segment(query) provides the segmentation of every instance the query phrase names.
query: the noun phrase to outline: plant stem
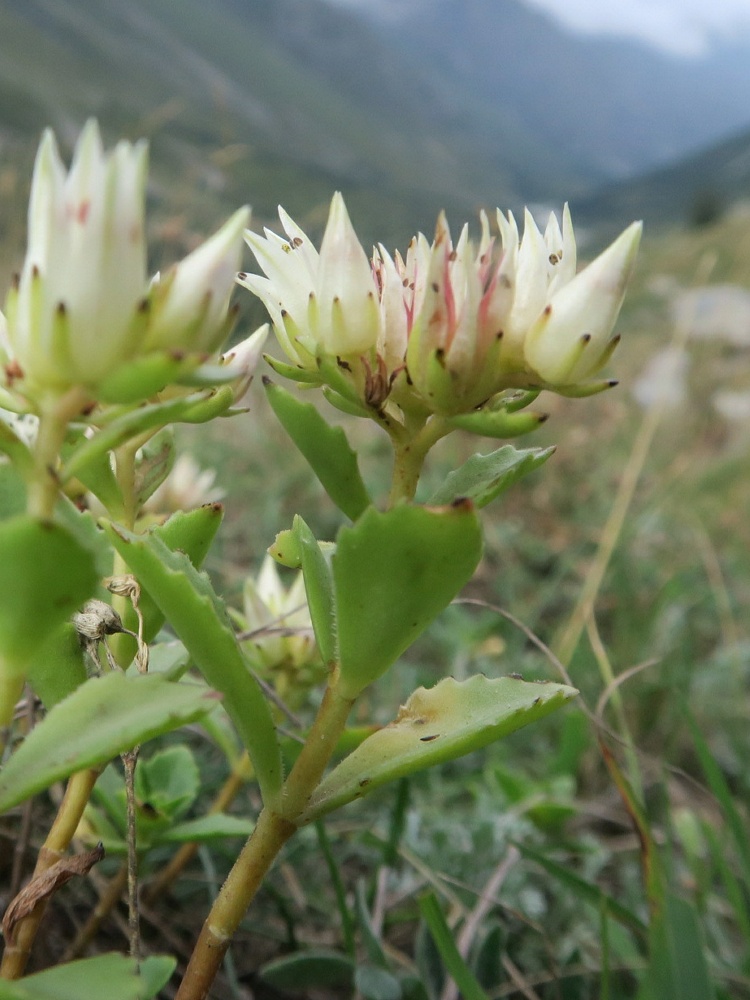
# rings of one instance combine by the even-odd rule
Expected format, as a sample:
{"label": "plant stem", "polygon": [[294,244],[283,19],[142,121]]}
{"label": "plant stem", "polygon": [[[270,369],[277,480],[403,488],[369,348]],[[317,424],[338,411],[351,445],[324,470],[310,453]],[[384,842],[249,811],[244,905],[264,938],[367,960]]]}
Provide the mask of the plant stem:
{"label": "plant stem", "polygon": [[[39,853],[34,875],[39,875],[57,862],[68,848],[77,828],[93,787],[100,773],[98,769],[89,769],[75,774],[70,778],[63,798],[52,826]],[[41,900],[29,915],[19,922],[16,928],[14,940],[6,945],[0,970],[0,977],[4,979],[17,979],[23,974],[38,928],[46,908],[47,900]]]}
{"label": "plant stem", "polygon": [[43,520],[48,520],[52,517],[59,492],[57,469],[60,451],[64,442],[70,420],[81,413],[89,400],[82,388],[74,388],[61,397],[55,399],[41,410],[36,442],[33,450],[34,462],[31,481],[29,485],[27,504],[28,513]]}
{"label": "plant stem", "polygon": [[23,673],[19,674],[15,669],[11,668],[7,673],[0,667],[0,760],[2,759],[9,737],[14,716],[16,703],[22,698],[25,684],[25,677]]}
{"label": "plant stem", "polygon": [[353,702],[337,692],[337,674],[334,673],[302,750],[278,796],[262,810],[254,830],[228,876],[205,922],[175,1000],[204,1000],[219,968],[235,931],[281,848],[297,829],[297,820],[321,778],[344,728]]}
{"label": "plant stem", "polygon": [[392,438],[394,450],[394,464],[392,476],[392,485],[389,498],[389,507],[393,507],[400,502],[412,500],[415,495],[423,465],[427,454],[437,441],[448,434],[451,430],[444,418],[434,414],[418,432],[406,440]]}
{"label": "plant stem", "polygon": [[296,826],[266,807],[260,814],[254,831],[238,857],[204,924],[192,955],[184,978],[174,1000],[204,1000],[227,951],[231,938],[282,846],[296,830]]}

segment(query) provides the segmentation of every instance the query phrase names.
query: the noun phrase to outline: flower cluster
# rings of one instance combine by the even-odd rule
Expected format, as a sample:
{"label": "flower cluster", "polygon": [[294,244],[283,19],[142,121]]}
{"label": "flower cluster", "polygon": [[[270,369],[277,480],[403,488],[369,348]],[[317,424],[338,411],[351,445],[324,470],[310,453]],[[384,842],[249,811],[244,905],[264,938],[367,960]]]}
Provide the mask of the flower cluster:
{"label": "flower cluster", "polygon": [[229,299],[240,260],[242,232],[250,216],[246,207],[236,212],[215,235],[164,275],[149,280],[146,268],[145,205],[147,145],[122,142],[105,154],[96,122],[88,122],[77,144],[70,170],[65,170],[52,132],[45,132],[35,162],[28,216],[28,247],[22,271],[7,296],[1,342],[5,375],[4,405],[34,411],[75,388],[86,406],[98,400],[117,402],[143,398],[191,373],[220,348],[230,329]]}
{"label": "flower cluster", "polygon": [[370,262],[357,238],[340,194],[334,195],[320,253],[282,208],[279,215],[286,235],[246,233],[246,239],[265,275],[240,274],[239,282],[260,297],[268,309],[282,347],[293,366],[275,364],[275,368],[302,381],[329,385],[339,401],[358,402],[366,412],[396,406],[402,414],[414,411],[452,415],[471,413],[505,389],[548,389],[565,394],[583,394],[609,384],[585,382],[604,366],[618,342],[612,335],[640,239],[641,223],[634,223],[584,270],[576,274],[576,244],[569,212],[565,206],[561,225],[552,214],[543,235],[527,211],[522,239],[512,214],[497,213],[499,241],[491,236],[488,218],[483,213],[480,243],[474,246],[465,227],[454,245],[445,217],[441,215],[432,244],[421,234],[413,239],[404,257],[377,246]]}

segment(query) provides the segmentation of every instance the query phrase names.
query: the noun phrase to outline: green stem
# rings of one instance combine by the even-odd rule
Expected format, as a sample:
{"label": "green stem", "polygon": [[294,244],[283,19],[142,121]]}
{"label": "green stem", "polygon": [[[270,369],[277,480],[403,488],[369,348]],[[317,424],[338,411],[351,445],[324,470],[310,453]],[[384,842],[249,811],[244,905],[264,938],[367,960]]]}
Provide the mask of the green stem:
{"label": "green stem", "polygon": [[22,696],[25,683],[25,677],[23,673],[19,674],[14,670],[7,674],[0,670],[0,759],[2,758],[10,733],[16,704]]}
{"label": "green stem", "polygon": [[254,831],[235,863],[205,922],[175,1000],[205,1000],[235,931],[282,847],[297,829],[297,821],[324,772],[344,727],[353,702],[337,692],[337,676],[334,672],[304,746],[278,797],[261,812]]}
{"label": "green stem", "polygon": [[27,509],[28,513],[43,520],[51,520],[59,492],[57,469],[60,451],[64,442],[70,420],[81,413],[89,400],[82,388],[70,389],[64,396],[55,399],[42,407],[39,417],[39,424],[34,451],[34,461],[28,495]]}
{"label": "green stem", "polygon": [[[100,773],[99,769],[89,769],[72,775],[52,826],[39,853],[33,876],[39,876],[59,860],[68,848],[81,819],[94,785]],[[16,926],[13,940],[7,942],[0,969],[0,979],[16,979],[22,976],[38,929],[47,905],[48,897],[44,897]]]}
{"label": "green stem", "polygon": [[[124,445],[115,452],[116,477],[122,501],[122,509],[116,513],[120,523],[128,530],[133,530],[138,513],[135,494],[135,479],[136,455],[141,442],[140,438]],[[135,640],[127,634],[121,633],[111,637],[110,646],[113,656],[121,668],[125,669],[135,655],[137,645]],[[112,598],[112,605],[124,622],[129,607],[129,600],[124,596],[114,594]],[[113,566],[113,576],[125,576],[130,572],[129,567],[119,552],[115,551]]]}
{"label": "green stem", "polygon": [[451,428],[441,416],[433,415],[422,427],[419,431],[406,440],[392,438],[394,450],[394,464],[392,476],[392,484],[389,499],[389,508],[403,501],[409,501],[414,498],[425,459],[429,451],[439,440],[450,432]]}

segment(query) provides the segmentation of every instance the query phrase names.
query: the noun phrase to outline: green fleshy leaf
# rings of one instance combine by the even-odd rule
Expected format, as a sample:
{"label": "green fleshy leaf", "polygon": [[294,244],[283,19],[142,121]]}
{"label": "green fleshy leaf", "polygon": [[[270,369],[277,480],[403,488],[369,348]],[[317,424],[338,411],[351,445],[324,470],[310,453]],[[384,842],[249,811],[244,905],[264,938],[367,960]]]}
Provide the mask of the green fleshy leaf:
{"label": "green fleshy leaf", "polygon": [[223,605],[216,595],[207,576],[198,572],[184,553],[171,551],[161,538],[153,534],[141,537],[109,524],[105,528],[115,547],[142,585],[153,595],[157,605],[189,652],[209,685],[224,695],[224,705],[250,755],[266,803],[280,790],[282,779],[281,754],[270,709],[242,653]]}
{"label": "green fleshy leaf", "polygon": [[297,535],[293,529],[285,529],[278,532],[274,541],[267,551],[279,564],[292,569],[301,569],[301,557],[300,544]]}
{"label": "green fleshy leaf", "polygon": [[317,645],[324,663],[332,663],[335,657],[335,616],[333,590],[333,583],[329,566],[318,543],[308,526],[298,514],[294,520],[294,531],[299,545],[300,561],[304,579],[308,605]]}
{"label": "green fleshy leaf", "polygon": [[80,1000],[85,997],[104,997],[108,1000],[153,1000],[171,976],[176,966],[176,960],[168,956],[150,956],[140,962],[140,972],[135,960],[119,954],[108,954],[60,965],[15,981],[0,980],[0,1000]]}
{"label": "green fleshy leaf", "polygon": [[241,817],[219,813],[215,813],[177,824],[164,831],[159,838],[159,843],[209,842],[230,837],[239,837],[246,838],[252,833],[254,825],[251,820]]}
{"label": "green fleshy leaf", "polygon": [[355,987],[359,994],[366,1000],[402,1000],[402,991],[398,979],[384,968],[373,965],[363,964],[357,967],[355,974]]}
{"label": "green fleshy leaf", "polygon": [[511,413],[504,409],[496,410],[480,410],[447,418],[448,423],[453,427],[483,436],[502,439],[519,436],[532,432],[547,420],[547,415],[534,412],[523,412]]}
{"label": "green fleshy leaf", "polygon": [[[170,550],[184,552],[194,567],[200,568],[209,550],[223,519],[224,509],[219,502],[207,504],[190,511],[177,511],[163,524],[152,527],[149,532],[162,540]],[[139,603],[144,622],[144,639],[148,644],[155,638],[165,621],[164,615],[152,597],[147,587],[143,587]],[[136,651],[136,640],[123,634],[117,647],[118,660],[123,666],[132,659]],[[125,627],[137,632],[138,622],[134,609],[129,606],[123,617]]]}
{"label": "green fleshy leaf", "polygon": [[137,457],[135,472],[134,502],[136,509],[140,509],[143,504],[148,500],[168,476],[174,464],[175,452],[174,430],[168,426],[153,437],[141,448]]}
{"label": "green fleshy leaf", "polygon": [[201,423],[223,414],[233,401],[233,394],[230,387],[225,387],[215,392],[205,391],[162,402],[153,403],[134,408],[115,409],[110,413],[104,412],[110,419],[92,438],[86,439],[72,451],[64,465],[61,476],[63,483],[74,477],[81,477],[90,463],[100,461],[103,455],[145,432],[177,422]]}
{"label": "green fleshy leaf", "polygon": [[196,761],[188,746],[177,745],[159,751],[147,758],[140,760],[135,777],[135,788],[137,800],[142,803],[148,803],[151,810],[173,820],[185,814],[195,800],[200,790],[200,775]]}
{"label": "green fleshy leaf", "polygon": [[87,673],[83,650],[76,630],[71,622],[65,622],[56,629],[36,651],[29,665],[28,680],[47,711],[70,694],[86,681]]}
{"label": "green fleshy leaf", "polygon": [[333,502],[354,521],[370,505],[371,501],[360,475],[356,454],[352,449],[342,428],[330,426],[311,403],[302,402],[282,387],[264,378],[264,384],[269,402],[277,417],[307,461]]}
{"label": "green fleshy leaf", "polygon": [[27,506],[27,493],[24,481],[17,468],[4,461],[0,466],[0,520],[4,520],[24,513]]}
{"label": "green fleshy leaf", "polygon": [[[111,457],[109,452],[104,452],[94,456],[84,465],[79,465],[76,477],[79,482],[98,499],[111,516],[121,516],[124,511],[124,503],[121,491],[111,463]],[[72,450],[63,454],[72,454]]]}
{"label": "green fleshy leaf", "polygon": [[[0,453],[6,455],[21,474],[30,473],[33,467],[33,458],[30,450],[26,444],[21,440],[4,419],[0,415]],[[0,406],[3,406],[2,397],[2,390],[0,390]]]}
{"label": "green fleshy leaf", "polygon": [[430,498],[429,505],[446,504],[463,497],[470,498],[479,509],[485,506],[525,475],[542,465],[555,451],[555,447],[519,450],[510,445],[505,445],[496,451],[486,455],[474,454],[458,469],[450,473],[444,482]]}
{"label": "green fleshy leaf", "polygon": [[371,736],[337,766],[318,786],[302,819],[306,822],[316,819],[388,782],[433,765],[454,759],[481,748],[552,712],[577,694],[576,689],[555,683],[527,682],[510,677],[491,679],[477,675],[462,683],[447,677],[431,689],[419,688],[413,693],[392,723]]}
{"label": "green fleshy leaf", "polygon": [[352,989],[355,965],[350,957],[337,952],[321,948],[316,948],[290,955],[270,962],[261,969],[260,978],[271,986],[281,990],[298,990],[303,983],[306,990],[333,988]]}
{"label": "green fleshy leaf", "polygon": [[340,529],[332,562],[335,596],[335,626],[340,674],[339,692],[343,697],[354,698],[370,683],[382,675],[450,602],[471,577],[481,557],[482,545],[481,529],[471,503],[467,501],[449,507],[431,508],[403,505],[382,514],[370,507],[353,526]]}
{"label": "green fleshy leaf", "polygon": [[160,642],[150,647],[149,656],[149,674],[161,674],[170,681],[177,681],[184,675],[189,666],[190,659],[189,654],[181,642],[175,641]]}
{"label": "green fleshy leaf", "polygon": [[47,787],[52,783],[82,769],[98,766],[134,746],[200,718],[216,707],[216,696],[201,686],[184,683],[172,683],[157,675],[126,675],[114,672],[103,677],[91,679],[54,707],[32,731],[0,772],[0,810],[5,810]]}
{"label": "green fleshy leaf", "polygon": [[94,591],[99,580],[95,555],[65,527],[51,522],[43,522],[22,514],[0,524],[0,655],[3,661],[2,668],[9,676],[22,674],[32,656],[48,638]]}

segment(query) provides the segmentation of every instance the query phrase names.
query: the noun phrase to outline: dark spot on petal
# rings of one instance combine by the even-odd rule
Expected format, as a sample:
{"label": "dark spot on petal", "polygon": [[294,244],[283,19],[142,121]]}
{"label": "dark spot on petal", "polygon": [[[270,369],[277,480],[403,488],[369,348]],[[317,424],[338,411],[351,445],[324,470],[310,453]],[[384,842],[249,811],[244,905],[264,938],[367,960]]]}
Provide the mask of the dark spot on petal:
{"label": "dark spot on petal", "polygon": [[430,735],[430,736],[421,737],[419,742],[431,742],[439,738],[439,734]]}

